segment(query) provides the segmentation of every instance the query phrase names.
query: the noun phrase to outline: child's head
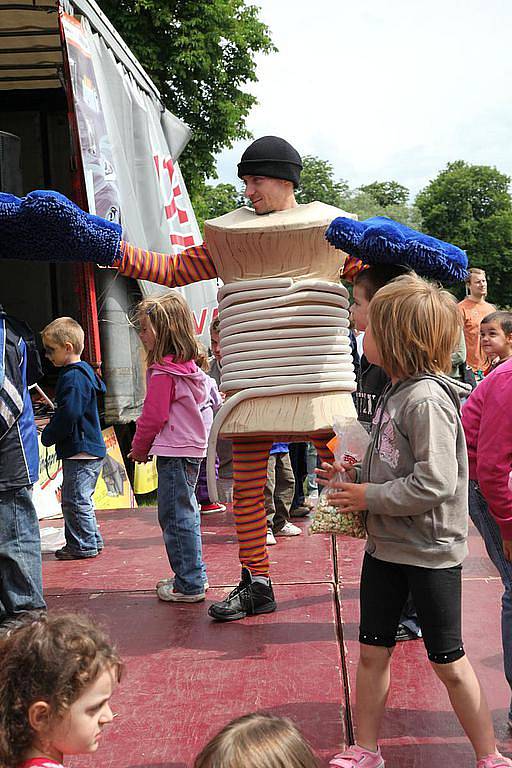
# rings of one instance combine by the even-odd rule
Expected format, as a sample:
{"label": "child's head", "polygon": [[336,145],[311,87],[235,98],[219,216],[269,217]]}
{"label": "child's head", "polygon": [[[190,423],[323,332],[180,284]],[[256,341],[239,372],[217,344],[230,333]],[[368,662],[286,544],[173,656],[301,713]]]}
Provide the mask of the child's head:
{"label": "child's head", "polygon": [[220,339],[220,320],[217,315],[212,321],[210,325],[210,330],[211,350],[214,357],[219,364],[221,362]]}
{"label": "child's head", "polygon": [[480,340],[482,349],[489,359],[499,358],[504,359],[512,356],[512,313],[505,311],[497,311],[487,315],[481,322],[480,327]]}
{"label": "child's head", "polygon": [[193,768],[267,768],[317,768],[318,764],[310,747],[293,723],[288,719],[267,714],[254,713],[235,719],[222,729],[204,748],[196,758]]}
{"label": "child's head", "polygon": [[75,361],[78,356],[79,359],[84,347],[84,331],[78,322],[70,317],[60,317],[48,324],[41,332],[41,336],[46,356],[56,367],[61,367]]}
{"label": "child's head", "polygon": [[350,308],[352,323],[354,327],[357,331],[365,331],[368,323],[368,310],[369,304],[376,292],[385,285],[398,276],[399,276],[411,271],[407,267],[400,265],[384,265],[372,265],[367,268],[360,271],[356,276],[353,283],[353,302]]}
{"label": "child's head", "polygon": [[43,754],[61,762],[63,754],[78,754],[96,751],[102,727],[113,718],[108,702],[114,686],[120,677],[121,665],[119,657],[105,634],[86,616],[71,614],[42,615],[39,619],[29,621],[0,640],[0,765],[6,768],[13,768],[25,759]]}
{"label": "child's head", "polygon": [[148,364],[161,363],[164,357],[168,355],[174,355],[176,362],[186,362],[197,359],[199,353],[198,346],[198,340],[195,333],[192,313],[185,299],[178,291],[171,290],[164,295],[156,297],[146,298],[139,303],[136,314],[140,338],[145,348]]}
{"label": "child's head", "polygon": [[460,336],[461,322],[455,299],[450,293],[414,275],[405,275],[397,278],[379,290],[373,298],[369,308],[369,322],[364,341],[365,354],[369,362],[382,366],[391,378],[402,379],[425,373],[436,374],[451,371],[451,355]]}

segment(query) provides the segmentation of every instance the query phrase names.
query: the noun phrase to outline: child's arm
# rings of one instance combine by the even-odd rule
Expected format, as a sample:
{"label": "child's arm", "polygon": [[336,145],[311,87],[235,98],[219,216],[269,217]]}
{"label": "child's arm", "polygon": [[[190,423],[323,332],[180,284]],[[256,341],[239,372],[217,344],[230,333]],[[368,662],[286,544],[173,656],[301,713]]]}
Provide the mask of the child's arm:
{"label": "child's arm", "polygon": [[136,461],[143,462],[147,460],[150,449],[155,438],[159,433],[169,418],[170,407],[175,395],[175,385],[171,375],[154,373],[150,378],[141,416],[137,419],[136,431],[128,457]]}
{"label": "child's arm", "polygon": [[59,395],[58,406],[50,421],[41,434],[41,441],[44,446],[50,446],[69,437],[72,433],[74,425],[78,422],[85,412],[89,394],[83,391],[78,385],[77,376],[84,378],[80,372],[68,371],[59,386]]}
{"label": "child's arm", "polygon": [[512,492],[508,486],[508,479],[512,466],[512,409],[510,400],[512,387],[506,385],[506,377],[494,374],[485,383],[486,389],[480,421],[476,454],[476,469],[479,486],[500,529],[508,559],[512,559]]}
{"label": "child's arm", "polygon": [[407,415],[408,437],[412,454],[415,460],[413,471],[409,475],[381,483],[339,484],[340,491],[333,498],[343,511],[351,512],[367,510],[371,513],[399,516],[409,516],[423,514],[447,500],[455,493],[458,477],[458,464],[456,458],[457,420],[455,411],[437,401],[427,400],[413,407]]}

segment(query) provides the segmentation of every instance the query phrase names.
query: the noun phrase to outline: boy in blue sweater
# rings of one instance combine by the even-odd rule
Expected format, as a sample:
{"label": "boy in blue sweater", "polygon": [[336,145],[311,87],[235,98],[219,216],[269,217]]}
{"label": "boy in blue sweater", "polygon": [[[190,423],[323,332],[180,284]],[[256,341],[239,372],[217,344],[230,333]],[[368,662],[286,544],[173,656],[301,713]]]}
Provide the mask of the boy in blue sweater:
{"label": "boy in blue sweater", "polygon": [[97,394],[105,392],[105,386],[89,365],[80,359],[84,344],[84,331],[74,319],[61,316],[44,328],[41,335],[47,358],[57,367],[61,368],[56,389],[57,408],[49,423],[42,432],[41,439],[44,446],[56,445],[57,457],[62,460],[63,473],[62,496],[62,508],[65,525],[66,545],[54,554],[58,560],[71,560],[95,557],[103,550],[103,541],[97,525],[92,498],[101,469],[106,450],[100,425],[97,401]]}

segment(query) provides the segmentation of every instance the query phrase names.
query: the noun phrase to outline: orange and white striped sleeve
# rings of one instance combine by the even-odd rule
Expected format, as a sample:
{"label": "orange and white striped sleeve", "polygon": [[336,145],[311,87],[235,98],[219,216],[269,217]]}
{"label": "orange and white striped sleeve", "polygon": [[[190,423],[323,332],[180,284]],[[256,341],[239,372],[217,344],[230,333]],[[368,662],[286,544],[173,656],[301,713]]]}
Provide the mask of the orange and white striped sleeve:
{"label": "orange and white striped sleeve", "polygon": [[184,286],[192,283],[217,277],[216,269],[205,244],[189,247],[177,255],[145,250],[122,240],[120,244],[120,253],[121,257],[118,266],[119,272],[125,276],[137,279],[145,280],[170,287]]}

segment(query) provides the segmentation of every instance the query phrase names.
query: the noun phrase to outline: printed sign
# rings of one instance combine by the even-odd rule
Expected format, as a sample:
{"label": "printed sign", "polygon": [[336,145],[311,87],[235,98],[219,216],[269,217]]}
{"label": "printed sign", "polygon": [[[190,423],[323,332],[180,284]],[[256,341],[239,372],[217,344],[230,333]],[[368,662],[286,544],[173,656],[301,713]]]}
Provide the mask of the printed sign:
{"label": "printed sign", "polygon": [[[113,426],[102,432],[107,448],[107,452],[93,498],[95,510],[128,508],[137,506],[135,498],[129,482],[124,462]],[[33,500],[39,520],[62,516],[61,501],[62,473],[62,464],[56,455],[55,446],[47,447],[43,446],[39,438],[39,450],[40,466],[39,481],[34,485]]]}

